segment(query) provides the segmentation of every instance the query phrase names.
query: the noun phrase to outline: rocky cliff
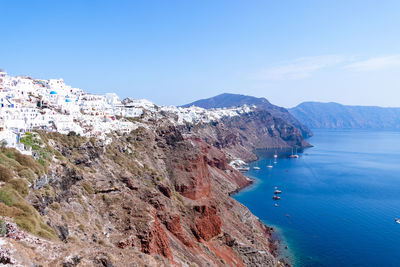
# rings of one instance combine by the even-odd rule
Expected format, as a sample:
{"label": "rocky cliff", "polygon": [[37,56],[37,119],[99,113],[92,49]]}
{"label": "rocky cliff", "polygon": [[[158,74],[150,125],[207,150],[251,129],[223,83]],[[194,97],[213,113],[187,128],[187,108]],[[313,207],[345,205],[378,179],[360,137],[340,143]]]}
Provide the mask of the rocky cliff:
{"label": "rocky cliff", "polygon": [[386,108],[370,106],[349,106],[336,103],[305,102],[289,110],[291,114],[304,124],[311,128],[342,129],[400,129],[400,108]]}
{"label": "rocky cliff", "polygon": [[3,147],[0,154],[0,167],[7,169],[7,177],[0,174],[0,215],[4,216],[0,223],[0,262],[25,266],[282,266],[275,256],[274,245],[270,239],[271,229],[265,226],[245,207],[230,197],[230,193],[249,185],[251,181],[242,174],[229,166],[227,156],[254,159],[253,149],[281,146],[303,146],[308,144],[303,140],[300,130],[265,111],[255,111],[238,116],[227,117],[208,123],[177,125],[166,119],[171,115],[166,113],[156,118],[144,118],[140,127],[128,134],[115,132],[109,136],[113,142],[109,143],[96,139],[78,136],[73,133],[66,135],[55,133],[39,132],[37,136],[36,159],[22,155],[18,151]]}
{"label": "rocky cliff", "polygon": [[185,127],[182,132],[190,136],[195,136],[216,147],[225,152],[229,159],[242,159],[248,161],[252,161],[257,159],[257,155],[255,154],[255,150],[262,149],[289,149],[293,147],[301,148],[310,146],[310,144],[304,139],[300,129],[295,127],[281,118],[273,116],[266,110],[255,109],[254,111],[239,116],[231,117],[225,117],[218,121],[208,124],[198,124],[194,126],[190,125]]}
{"label": "rocky cliff", "polygon": [[312,133],[305,124],[300,122],[293,116],[289,113],[287,109],[272,104],[265,98],[258,98],[256,97],[238,94],[224,93],[210,98],[199,100],[182,106],[185,107],[195,106],[207,109],[220,108],[225,108],[236,107],[246,105],[252,106],[256,106],[258,110],[266,111],[273,117],[276,119],[281,119],[284,123],[289,124],[294,127],[299,129],[304,137],[307,138],[312,136]]}

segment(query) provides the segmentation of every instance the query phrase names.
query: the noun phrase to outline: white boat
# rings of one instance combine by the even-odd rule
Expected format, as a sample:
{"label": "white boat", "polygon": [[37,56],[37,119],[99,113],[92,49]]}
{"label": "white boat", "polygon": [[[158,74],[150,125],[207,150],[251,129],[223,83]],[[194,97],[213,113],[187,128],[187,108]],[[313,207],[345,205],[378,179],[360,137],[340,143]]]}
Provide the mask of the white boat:
{"label": "white boat", "polygon": [[267,165],[267,168],[273,168],[273,167],[271,160],[269,165]]}
{"label": "white boat", "polygon": [[280,206],[276,203],[273,205],[276,207]]}
{"label": "white boat", "polygon": [[283,192],[280,190],[276,190],[275,189],[274,194],[281,194]]}
{"label": "white boat", "polygon": [[255,166],[254,168],[253,166],[253,169],[258,170],[260,170],[260,167]]}
{"label": "white boat", "polygon": [[395,217],[395,222],[399,223],[400,225],[400,219],[396,218]]}
{"label": "white boat", "polygon": [[292,150],[292,154],[288,157],[291,158],[299,158],[299,155],[297,153],[297,149],[296,147],[296,152],[294,155],[293,151],[293,147]]}
{"label": "white boat", "polygon": [[299,158],[299,156],[297,155],[290,155],[289,158]]}

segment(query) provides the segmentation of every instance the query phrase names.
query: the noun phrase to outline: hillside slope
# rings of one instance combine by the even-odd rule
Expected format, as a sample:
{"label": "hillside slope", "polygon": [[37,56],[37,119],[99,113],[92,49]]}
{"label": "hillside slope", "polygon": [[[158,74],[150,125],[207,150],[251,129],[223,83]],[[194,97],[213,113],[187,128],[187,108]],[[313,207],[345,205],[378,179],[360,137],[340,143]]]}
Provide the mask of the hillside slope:
{"label": "hillside slope", "polygon": [[352,129],[400,129],[400,108],[386,108],[371,106],[348,106],[335,103],[304,102],[288,111],[301,122],[311,128]]}
{"label": "hillside slope", "polygon": [[[15,149],[1,148],[0,165],[5,169],[10,169],[7,178],[0,177],[0,215],[6,218],[0,222],[0,229],[7,229],[0,236],[2,263],[11,262],[25,266],[39,265],[46,266],[153,266],[283,266],[276,258],[275,245],[271,239],[271,229],[263,225],[248,209],[232,198],[230,194],[250,184],[250,180],[227,164],[230,159],[237,158],[248,160],[255,159],[254,149],[272,147],[279,145],[288,147],[307,145],[298,129],[278,118],[273,117],[265,110],[253,110],[234,116],[223,116],[210,122],[188,123],[179,123],[179,118],[170,109],[152,112],[145,111],[143,116],[134,120],[140,127],[128,133],[113,132],[107,136],[111,142],[72,134],[66,135],[54,132],[39,131],[36,135],[29,135],[30,143],[41,144],[32,147],[39,156],[36,160],[28,156],[22,156]],[[184,110],[190,114],[193,110]]]}

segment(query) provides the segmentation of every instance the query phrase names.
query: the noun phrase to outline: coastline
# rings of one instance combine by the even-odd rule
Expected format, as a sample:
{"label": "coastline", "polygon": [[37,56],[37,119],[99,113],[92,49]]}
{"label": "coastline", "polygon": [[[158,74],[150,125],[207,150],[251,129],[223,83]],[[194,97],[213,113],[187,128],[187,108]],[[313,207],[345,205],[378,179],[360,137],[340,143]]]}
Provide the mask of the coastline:
{"label": "coastline", "polygon": [[[277,226],[261,221],[259,217],[251,211],[250,212],[255,216],[256,216],[259,222],[263,227],[268,238],[269,244],[269,248],[272,255],[281,263],[285,266],[293,266],[296,261],[295,255],[291,249],[288,242],[285,238],[282,232],[283,230]],[[229,197],[230,196],[243,205],[247,208],[249,208],[244,204],[233,197],[246,189],[251,190],[249,187],[255,189],[260,181],[260,179],[256,176],[253,177],[248,174],[253,165],[257,162],[263,159],[273,159],[275,154],[279,154],[279,158],[285,157],[290,158],[288,157],[294,153],[294,149],[287,147],[283,148],[274,148],[258,149],[254,149],[253,152],[256,158],[251,160],[244,160],[244,162],[251,168],[241,173],[247,178],[248,182],[247,184],[234,190],[234,191],[229,192]],[[306,149],[315,147],[309,143],[306,145],[296,148],[295,153],[304,153]]]}
{"label": "coastline", "polygon": [[[272,255],[282,264],[282,266],[288,267],[293,266],[293,263],[289,261],[288,256],[283,254],[283,247],[287,247],[287,245],[280,234],[276,231],[277,227],[275,226],[270,226],[262,221],[260,219],[257,215],[250,211],[253,215],[257,217],[258,222],[262,227],[264,229],[264,233],[269,237],[267,237],[269,244],[269,250]],[[243,205],[248,209],[248,207],[237,200],[233,197],[242,191],[249,188],[251,186],[256,186],[258,178],[254,178],[246,175],[247,171],[242,174],[247,178],[248,182],[245,186],[239,187],[233,191],[229,192],[228,195]],[[256,160],[252,162],[256,162]]]}

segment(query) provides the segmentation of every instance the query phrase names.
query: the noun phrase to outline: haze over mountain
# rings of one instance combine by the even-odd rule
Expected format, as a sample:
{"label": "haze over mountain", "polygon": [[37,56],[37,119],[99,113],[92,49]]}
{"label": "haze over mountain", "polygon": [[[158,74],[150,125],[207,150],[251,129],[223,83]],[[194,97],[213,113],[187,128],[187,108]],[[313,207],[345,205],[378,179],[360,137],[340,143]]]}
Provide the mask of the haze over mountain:
{"label": "haze over mountain", "polygon": [[268,111],[273,116],[282,119],[296,127],[300,129],[302,133],[305,138],[312,136],[312,132],[304,125],[289,113],[287,109],[272,104],[265,98],[259,98],[251,96],[244,95],[238,94],[224,93],[210,98],[198,100],[188,104],[181,106],[186,107],[195,106],[207,109],[218,108],[227,108],[240,106],[247,105],[255,105],[259,109]]}
{"label": "haze over mountain", "polygon": [[374,106],[348,106],[332,102],[328,103],[312,102],[304,102],[293,108],[289,109],[289,112],[301,122],[310,128],[321,128],[344,129],[400,129],[400,108],[386,108]]}

